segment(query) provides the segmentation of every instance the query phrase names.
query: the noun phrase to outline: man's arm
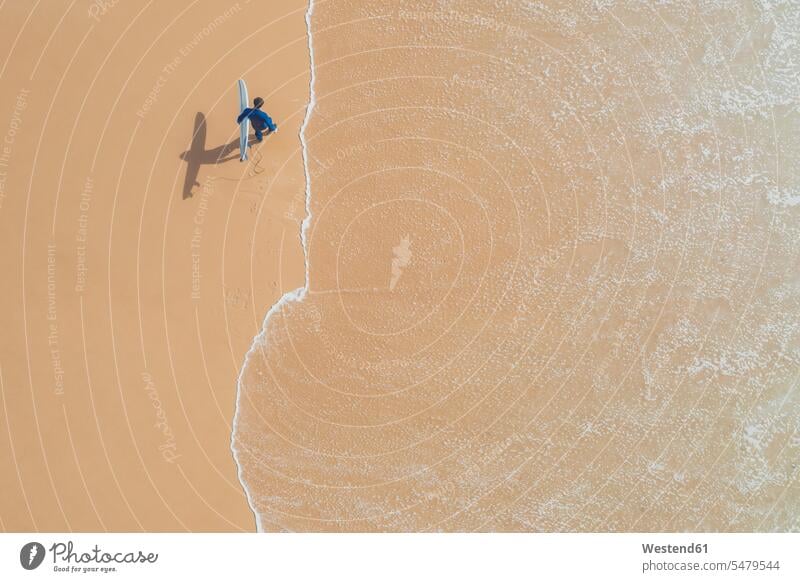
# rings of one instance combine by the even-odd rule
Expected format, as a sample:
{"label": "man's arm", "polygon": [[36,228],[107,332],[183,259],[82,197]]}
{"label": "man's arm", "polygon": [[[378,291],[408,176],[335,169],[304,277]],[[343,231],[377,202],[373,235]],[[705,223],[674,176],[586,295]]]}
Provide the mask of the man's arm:
{"label": "man's arm", "polygon": [[241,124],[243,120],[247,117],[250,112],[247,108],[238,116],[237,121],[238,124]]}
{"label": "man's arm", "polygon": [[277,130],[277,126],[273,121],[270,116],[262,111],[258,111],[259,116],[265,123],[270,132]]}

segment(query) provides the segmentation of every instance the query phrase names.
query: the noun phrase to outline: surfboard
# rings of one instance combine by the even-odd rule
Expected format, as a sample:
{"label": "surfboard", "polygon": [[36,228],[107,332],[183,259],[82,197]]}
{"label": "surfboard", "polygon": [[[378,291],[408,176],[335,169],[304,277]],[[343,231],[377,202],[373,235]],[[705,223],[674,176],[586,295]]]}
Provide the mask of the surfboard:
{"label": "surfboard", "polygon": [[[245,118],[240,125],[240,161],[247,161],[248,138],[250,123],[249,118]],[[238,81],[239,105],[239,113],[249,106],[249,102],[247,88],[244,80],[240,79]]]}

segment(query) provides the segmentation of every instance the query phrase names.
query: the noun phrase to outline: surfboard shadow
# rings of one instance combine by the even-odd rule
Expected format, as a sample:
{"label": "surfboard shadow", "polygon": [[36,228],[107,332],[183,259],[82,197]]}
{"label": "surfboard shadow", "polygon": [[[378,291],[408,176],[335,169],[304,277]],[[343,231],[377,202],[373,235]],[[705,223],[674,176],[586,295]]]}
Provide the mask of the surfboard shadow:
{"label": "surfboard shadow", "polygon": [[[192,138],[189,150],[181,153],[179,157],[188,163],[182,192],[184,200],[192,197],[194,186],[199,187],[198,175],[202,165],[214,165],[224,163],[232,160],[239,159],[239,142],[238,138],[226,144],[207,150],[205,146],[207,130],[206,117],[202,112],[198,112],[195,117]],[[252,135],[249,141],[251,145],[256,142]]]}

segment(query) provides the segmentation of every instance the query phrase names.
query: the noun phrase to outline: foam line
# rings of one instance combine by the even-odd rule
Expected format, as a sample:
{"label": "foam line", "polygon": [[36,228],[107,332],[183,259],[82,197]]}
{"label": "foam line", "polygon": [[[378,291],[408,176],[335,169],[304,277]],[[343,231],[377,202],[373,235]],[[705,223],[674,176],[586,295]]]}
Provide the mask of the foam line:
{"label": "foam line", "polygon": [[281,309],[287,303],[301,301],[309,291],[309,268],[307,231],[311,218],[310,198],[311,194],[311,179],[308,160],[308,146],[305,133],[316,103],[315,84],[315,61],[312,42],[311,21],[314,9],[314,0],[310,0],[305,16],[310,64],[310,77],[309,98],[304,119],[299,132],[299,137],[302,148],[302,158],[306,184],[305,189],[305,203],[306,215],[301,225],[300,236],[304,257],[305,275],[304,286],[284,294],[269,310],[266,315],[260,332],[254,339],[246,355],[237,380],[237,388],[235,410],[232,427],[230,447],[237,469],[237,476],[246,496],[248,504],[255,518],[257,532],[264,532],[261,518],[253,502],[251,494],[242,477],[242,467],[239,461],[238,454],[235,443],[240,413],[240,400],[242,396],[242,386],[243,376],[250,360],[261,349],[265,348],[267,343],[267,337],[266,333],[270,317]]}
{"label": "foam line", "polygon": [[304,255],[305,269],[305,282],[300,299],[304,296],[309,289],[309,262],[306,232],[310,223],[311,215],[310,199],[311,195],[311,175],[309,169],[308,145],[305,134],[314,108],[316,104],[315,83],[316,69],[312,38],[311,22],[314,6],[314,0],[309,0],[309,5],[305,16],[306,22],[308,46],[310,61],[310,84],[309,99],[304,120],[300,130],[300,138],[302,149],[302,156],[306,183],[305,202],[306,216],[302,222],[300,235]]}

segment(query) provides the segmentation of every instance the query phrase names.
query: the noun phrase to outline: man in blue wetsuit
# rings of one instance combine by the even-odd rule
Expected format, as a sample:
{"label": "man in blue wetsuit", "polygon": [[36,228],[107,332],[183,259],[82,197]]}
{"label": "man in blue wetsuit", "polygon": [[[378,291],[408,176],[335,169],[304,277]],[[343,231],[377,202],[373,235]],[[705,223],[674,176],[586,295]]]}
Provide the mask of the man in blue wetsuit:
{"label": "man in blue wetsuit", "polygon": [[262,132],[268,128],[268,134],[277,130],[277,126],[269,116],[261,110],[265,100],[257,96],[254,100],[254,108],[245,108],[237,119],[237,123],[241,124],[245,118],[249,118],[255,132],[255,136],[258,142],[261,142],[263,138]]}

